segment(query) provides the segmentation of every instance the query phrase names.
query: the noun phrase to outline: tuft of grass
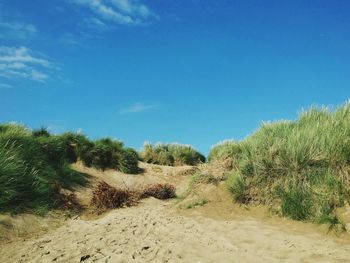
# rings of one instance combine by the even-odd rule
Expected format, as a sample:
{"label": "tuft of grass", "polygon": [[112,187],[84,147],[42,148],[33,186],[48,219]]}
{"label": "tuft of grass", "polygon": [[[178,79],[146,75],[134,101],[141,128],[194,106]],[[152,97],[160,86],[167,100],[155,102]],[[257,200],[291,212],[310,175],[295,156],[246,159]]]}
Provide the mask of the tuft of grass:
{"label": "tuft of grass", "polygon": [[294,220],[306,220],[310,219],[313,214],[313,204],[312,195],[306,190],[301,187],[287,190],[280,188],[279,192],[281,200],[281,214]]}
{"label": "tuft of grass", "polygon": [[339,233],[347,231],[346,225],[337,215],[331,214],[333,215],[328,214],[324,214],[319,218],[317,222],[321,224],[326,224],[329,226],[328,229],[329,232],[333,231],[337,233]]}
{"label": "tuft of grass", "polygon": [[142,160],[146,162],[155,164],[172,166],[189,165],[196,165],[205,162],[205,158],[202,154],[197,151],[192,147],[188,145],[174,144],[164,144],[160,143],[155,145],[149,143],[145,143],[143,149],[140,154]]}
{"label": "tuft of grass", "polygon": [[209,201],[206,199],[199,199],[201,200],[196,200],[192,202],[186,206],[186,209],[191,209],[199,206],[203,206],[207,204]]}
{"label": "tuft of grass", "polygon": [[244,180],[239,174],[233,172],[228,176],[227,185],[229,190],[232,194],[234,199],[236,202],[244,204],[248,202],[249,201],[249,197],[247,193],[247,185]]}

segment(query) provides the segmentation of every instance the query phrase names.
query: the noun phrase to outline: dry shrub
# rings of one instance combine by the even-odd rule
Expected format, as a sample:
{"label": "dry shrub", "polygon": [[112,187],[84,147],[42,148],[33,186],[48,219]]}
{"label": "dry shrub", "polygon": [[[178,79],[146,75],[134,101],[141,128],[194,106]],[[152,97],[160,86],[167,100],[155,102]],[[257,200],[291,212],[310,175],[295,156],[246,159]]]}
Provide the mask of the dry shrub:
{"label": "dry shrub", "polygon": [[93,195],[91,201],[91,205],[99,209],[109,209],[118,208],[126,206],[130,206],[136,204],[138,199],[138,193],[134,192],[127,189],[117,188],[113,187],[103,181],[98,183],[93,192]]}
{"label": "dry shrub", "polygon": [[76,196],[75,193],[72,193],[68,194],[59,194],[59,196],[60,208],[64,210],[80,210],[82,207],[78,201]]}
{"label": "dry shrub", "polygon": [[176,196],[175,192],[175,188],[173,185],[167,184],[154,184],[152,185],[146,186],[142,192],[141,197],[142,198],[150,197],[150,196],[154,197],[158,199],[166,199],[173,198]]}

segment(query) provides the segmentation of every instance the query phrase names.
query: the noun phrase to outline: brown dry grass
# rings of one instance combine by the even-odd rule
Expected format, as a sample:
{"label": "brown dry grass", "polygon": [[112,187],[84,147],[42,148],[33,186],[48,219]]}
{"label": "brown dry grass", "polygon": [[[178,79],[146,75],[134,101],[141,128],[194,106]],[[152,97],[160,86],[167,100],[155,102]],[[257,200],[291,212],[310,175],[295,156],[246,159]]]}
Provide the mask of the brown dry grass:
{"label": "brown dry grass", "polygon": [[91,205],[97,209],[100,210],[110,209],[123,207],[125,206],[129,206],[137,204],[139,198],[139,194],[135,191],[127,190],[129,189],[116,188],[111,186],[105,182],[103,180],[97,184],[92,194]]}
{"label": "brown dry grass", "polygon": [[152,185],[146,186],[143,190],[141,196],[142,198],[151,197],[149,196],[154,197],[158,199],[166,199],[173,198],[176,196],[175,192],[175,188],[173,185],[167,184],[154,184]]}
{"label": "brown dry grass", "polygon": [[65,194],[60,193],[59,196],[60,208],[64,210],[78,210],[82,209],[82,207],[77,198],[75,193]]}
{"label": "brown dry grass", "polygon": [[114,187],[103,181],[100,181],[96,186],[92,193],[91,203],[90,201],[91,206],[101,212],[108,209],[120,208],[122,207],[136,205],[140,199],[150,197],[154,197],[158,199],[167,199],[176,197],[175,190],[175,186],[168,184],[151,184],[140,190],[130,190],[126,188],[118,188]]}

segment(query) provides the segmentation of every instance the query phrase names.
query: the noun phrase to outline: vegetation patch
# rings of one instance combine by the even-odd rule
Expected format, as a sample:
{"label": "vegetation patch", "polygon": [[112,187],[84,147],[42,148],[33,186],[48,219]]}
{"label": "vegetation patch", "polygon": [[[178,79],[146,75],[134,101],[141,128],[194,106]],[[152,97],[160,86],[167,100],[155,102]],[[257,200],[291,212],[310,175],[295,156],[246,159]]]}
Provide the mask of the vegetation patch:
{"label": "vegetation patch", "polygon": [[350,200],[349,182],[350,160],[350,104],[348,103],[334,111],[324,108],[315,108],[302,112],[296,121],[281,121],[263,124],[257,131],[242,141],[227,141],[213,147],[209,155],[209,162],[230,160],[232,164],[230,168],[232,172],[227,181],[228,187],[236,201],[242,203],[253,203],[264,204],[279,210],[282,215],[297,220],[304,220],[321,223],[329,223],[343,229],[341,221],[336,214],[336,208],[341,207]]}
{"label": "vegetation patch", "polygon": [[221,178],[220,177],[216,177],[212,174],[211,173],[207,173],[197,172],[191,178],[190,184],[193,185],[200,183],[211,184],[218,184],[221,180]]}
{"label": "vegetation patch", "polygon": [[173,185],[167,184],[155,184],[145,187],[141,192],[141,198],[152,197],[154,197],[158,199],[167,199],[176,197],[175,191],[175,187]]}
{"label": "vegetation patch", "polygon": [[228,188],[229,190],[232,194],[235,201],[240,203],[244,204],[249,202],[249,196],[247,190],[247,186],[244,180],[241,175],[234,172],[230,174],[227,181]]}
{"label": "vegetation patch", "polygon": [[73,171],[69,167],[69,163],[64,143],[58,136],[49,136],[45,133],[32,133],[30,130],[23,126],[12,124],[0,125],[0,211],[9,212],[33,211],[41,214],[49,209],[60,206],[59,189],[64,186],[84,185],[87,181],[84,174]]}
{"label": "vegetation patch", "polygon": [[100,212],[104,211],[108,209],[121,208],[126,206],[130,206],[138,204],[139,200],[143,198],[152,197],[163,200],[176,197],[175,190],[175,186],[168,184],[155,184],[147,186],[140,190],[131,190],[124,188],[120,188],[114,187],[110,185],[103,181],[100,181],[94,189],[91,200],[91,204],[96,210]]}
{"label": "vegetation patch", "polygon": [[[86,165],[95,167],[103,170],[108,168],[120,170],[127,173],[136,173],[140,171],[138,167],[138,153],[132,149],[125,148],[121,142],[113,140],[107,138],[95,141],[91,141],[84,135],[70,132],[59,135],[53,135],[43,128],[33,131],[21,125],[15,124],[1,124],[0,129],[0,212],[17,212],[30,211],[43,214],[49,209],[75,206],[72,196],[63,198],[60,192],[62,188],[71,189],[78,185],[85,185],[87,181],[87,175],[75,171],[70,168],[70,164],[80,160]],[[62,197],[65,204],[62,207]]]}
{"label": "vegetation patch", "polygon": [[94,190],[92,194],[91,205],[98,210],[102,210],[118,208],[126,206],[130,206],[136,204],[139,198],[137,193],[127,189],[117,188],[111,186],[104,181],[98,183]]}
{"label": "vegetation patch", "polygon": [[79,159],[88,167],[94,167],[102,170],[109,169],[114,169],[119,170],[125,173],[135,174],[140,172],[140,168],[138,166],[138,155],[136,151],[130,148],[124,148],[123,143],[119,141],[113,140],[109,138],[105,138],[94,141],[90,141],[84,136],[79,135],[76,139],[77,142],[74,145],[77,155],[77,159]]}
{"label": "vegetation patch", "polygon": [[69,194],[59,194],[59,196],[60,208],[64,210],[73,210],[77,211],[82,209],[82,207],[76,197],[75,193],[71,193]]}
{"label": "vegetation patch", "polygon": [[146,143],[143,149],[140,154],[142,160],[148,163],[163,165],[173,166],[188,165],[196,165],[205,162],[205,158],[202,154],[197,151],[192,147],[188,145],[174,144],[164,144],[158,143],[160,144],[153,145],[149,143]]}
{"label": "vegetation patch", "polygon": [[202,199],[198,200],[195,200],[191,202],[191,203],[186,206],[186,209],[191,209],[199,206],[203,206],[207,204],[209,201],[206,199]]}

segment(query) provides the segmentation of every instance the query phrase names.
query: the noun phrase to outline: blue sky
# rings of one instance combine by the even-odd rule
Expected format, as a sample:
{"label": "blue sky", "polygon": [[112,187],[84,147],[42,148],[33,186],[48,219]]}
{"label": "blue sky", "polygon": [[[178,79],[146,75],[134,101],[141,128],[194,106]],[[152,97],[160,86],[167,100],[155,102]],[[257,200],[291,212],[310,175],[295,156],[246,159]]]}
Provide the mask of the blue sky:
{"label": "blue sky", "polygon": [[140,149],[144,141],[159,142],[175,142],[191,144],[206,154],[212,145],[224,139],[241,139],[255,130],[263,120],[295,119],[299,111],[312,105],[340,105],[350,97],[350,2],[345,0],[325,1],[292,0],[288,1],[182,0],[173,1],[151,0],[0,0],[0,122],[17,121],[34,128],[45,126],[56,132],[81,130],[91,138],[110,136],[124,141],[126,145]]}

